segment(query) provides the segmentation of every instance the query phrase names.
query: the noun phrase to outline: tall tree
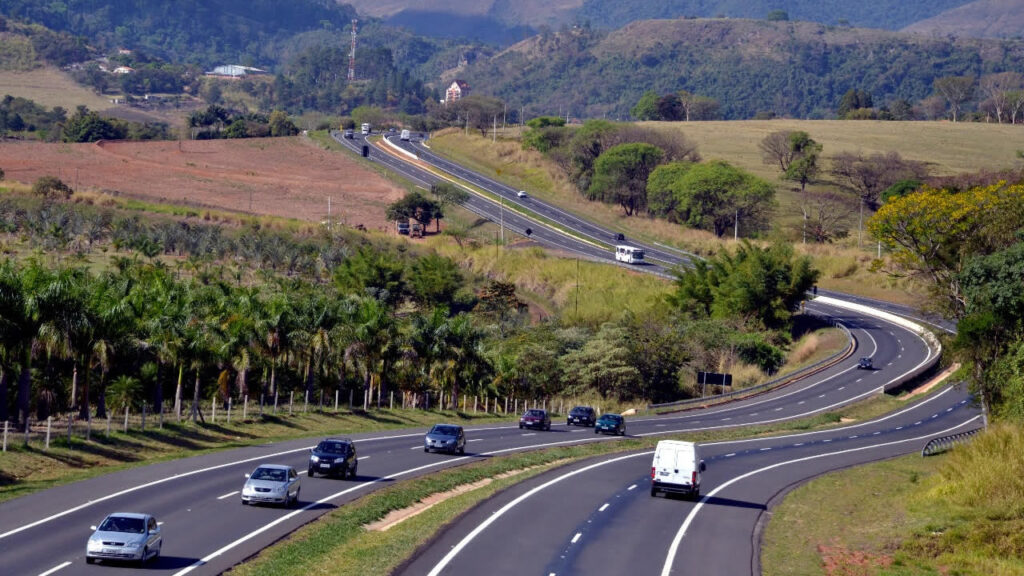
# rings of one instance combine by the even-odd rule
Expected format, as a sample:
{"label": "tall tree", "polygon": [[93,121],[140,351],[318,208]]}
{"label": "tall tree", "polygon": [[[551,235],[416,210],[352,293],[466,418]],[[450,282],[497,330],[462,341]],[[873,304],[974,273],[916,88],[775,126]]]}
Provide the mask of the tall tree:
{"label": "tall tree", "polygon": [[944,98],[948,104],[952,117],[953,122],[957,122],[960,112],[965,104],[973,98],[976,78],[972,75],[966,75],[964,76],[946,76],[935,79],[933,85],[935,92]]}
{"label": "tall tree", "polygon": [[646,191],[648,175],[662,162],[665,153],[659,148],[643,142],[617,145],[604,153],[595,161],[594,179],[588,191],[589,198],[620,205],[627,216],[646,208]]}
{"label": "tall tree", "polygon": [[731,226],[738,230],[738,222],[743,221],[745,230],[753,232],[759,231],[767,225],[768,216],[774,206],[774,189],[770,184],[723,161],[713,161],[708,163],[697,164],[683,174],[676,185],[679,195],[679,209],[688,225],[695,228],[709,229],[721,238]]}

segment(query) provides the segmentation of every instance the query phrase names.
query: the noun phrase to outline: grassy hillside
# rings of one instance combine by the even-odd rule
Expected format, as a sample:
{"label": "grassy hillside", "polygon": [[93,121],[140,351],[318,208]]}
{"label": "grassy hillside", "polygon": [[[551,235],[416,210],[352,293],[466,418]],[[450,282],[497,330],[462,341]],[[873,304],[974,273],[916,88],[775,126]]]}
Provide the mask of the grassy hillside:
{"label": "grassy hillside", "polygon": [[[804,130],[823,145],[826,159],[840,151],[882,152],[899,151],[904,157],[928,163],[933,173],[943,175],[1022,166],[1015,150],[1024,149],[1024,132],[1009,126],[956,123],[773,120],[763,121],[689,123],[654,123],[660,129],[681,131],[696,144],[703,159],[724,159],[775,184],[780,205],[775,217],[776,229],[792,238],[792,231],[784,228],[798,219],[794,193],[788,183],[780,182],[776,169],[763,163],[757,145],[766,134],[779,130]],[[434,150],[472,166],[485,174],[501,179],[538,197],[562,206],[631,237],[679,246],[705,254],[716,252],[724,244],[709,233],[687,229],[664,221],[638,217],[626,218],[618,207],[583,200],[557,167],[537,153],[523,151],[513,131],[496,142],[460,131],[448,131],[434,136],[430,143]],[[858,250],[855,230],[851,237],[835,245],[808,245],[801,248],[813,256],[823,272],[822,287],[916,304],[915,287],[867,270],[875,253],[872,245]],[[833,184],[825,182],[811,185],[823,189],[835,188]]]}
{"label": "grassy hillside", "polygon": [[930,18],[916,22],[904,28],[904,31],[934,35],[945,35],[985,38],[1019,38],[1024,36],[1024,3],[1019,0],[978,0],[968,4],[948,10]]}
{"label": "grassy hillside", "polygon": [[762,552],[763,573],[767,576],[800,575],[907,575],[957,574],[963,576],[1004,576],[1024,574],[1024,496],[1020,452],[1024,447],[1024,431],[1018,426],[997,426],[949,454],[926,458],[915,455],[827,475],[794,490],[773,513],[764,537]]}
{"label": "grassy hillside", "polygon": [[113,107],[108,99],[97,95],[91,90],[75,82],[65,73],[54,67],[47,66],[25,71],[0,70],[0,98],[8,94],[29,99],[46,108],[60,106],[72,112],[79,105],[86,105],[90,110],[101,111]]}
{"label": "grassy hillside", "polygon": [[874,30],[831,27],[802,22],[773,22],[750,20],[651,20],[635,22],[611,33],[582,28],[540,35],[516,45],[490,59],[478,59],[463,75],[479,91],[497,95],[516,107],[525,107],[527,117],[569,111],[570,116],[628,118],[630,109],[647,89],[662,94],[683,90],[718,100],[722,119],[753,118],[759,111],[800,118],[831,118],[843,94],[853,88],[871,93],[877,107],[901,98],[914,103],[932,94],[934,79],[948,75],[983,74],[1024,68],[1024,42],[952,39]]}

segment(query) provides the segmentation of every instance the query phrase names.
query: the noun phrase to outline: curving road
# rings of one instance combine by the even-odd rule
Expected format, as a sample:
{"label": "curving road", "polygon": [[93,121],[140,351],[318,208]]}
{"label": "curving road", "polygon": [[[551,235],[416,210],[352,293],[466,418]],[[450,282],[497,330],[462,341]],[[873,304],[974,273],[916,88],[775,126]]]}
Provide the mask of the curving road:
{"label": "curving road", "polygon": [[[0,564],[5,574],[124,574],[137,568],[84,563],[84,548],[90,526],[112,511],[145,510],[163,522],[163,556],[144,568],[148,574],[217,574],[329,510],[389,483],[494,455],[555,445],[617,441],[615,437],[595,436],[590,429],[556,423],[552,432],[523,432],[514,425],[469,427],[466,457],[422,453],[422,429],[353,436],[360,448],[359,477],[353,481],[303,478],[300,507],[294,510],[241,505],[238,496],[245,474],[262,462],[285,463],[303,472],[313,439],[262,445],[151,465],[63,486],[0,504]],[[605,458],[575,466],[599,466],[530,495],[511,511],[545,510],[544,523],[509,524],[513,512],[498,517],[476,540],[462,547],[444,573],[462,573],[474,566],[521,566],[517,573],[577,573],[592,566],[613,565],[601,555],[626,556],[645,568],[661,563],[673,548],[681,558],[690,545],[706,551],[755,549],[749,526],[738,544],[732,526],[748,526],[747,516],[761,514],[765,491],[774,495],[790,483],[826,468],[921,448],[917,438],[934,434],[975,417],[962,390],[948,390],[931,400],[878,422],[847,430],[816,433],[803,438],[771,439],[704,446],[709,468],[703,490],[710,495],[703,504],[651,498],[643,488],[649,454]],[[674,415],[631,419],[627,424],[630,436],[651,436],[767,423],[813,415],[868,397],[925,362],[933,353],[918,335],[886,320],[860,316],[843,309],[812,302],[808,309],[837,319],[849,327],[859,347],[852,358],[788,387],[728,405]],[[666,535],[678,532],[684,511],[698,510],[676,547]],[[448,554],[443,539],[419,556],[418,562]],[[856,356],[873,356],[877,370],[860,372],[855,365]],[[503,557],[503,550],[521,541],[534,553]],[[489,549],[481,544],[491,537],[503,538],[503,544],[486,552],[487,561],[473,555]],[[535,483],[508,491],[487,506],[515,497]],[[723,514],[708,514],[704,508],[726,509],[734,519],[722,525]],[[407,566],[407,574],[422,574],[434,568],[418,564]],[[715,561],[735,561],[737,553],[713,554]],[[469,517],[444,536],[451,539],[467,525]],[[779,466],[733,481],[738,476],[769,465]],[[565,473],[562,469],[531,482],[542,483]],[[523,218],[524,225],[536,226],[535,239],[547,228]],[[827,455],[841,444],[858,450]],[[559,498],[558,514],[550,514],[552,498]],[[595,258],[610,258],[607,249],[597,249]],[[700,540],[702,534],[721,534],[708,543]],[[621,545],[635,540],[647,543],[638,548]],[[593,249],[587,242],[575,241],[580,250]],[[710,573],[733,574],[732,568],[725,567]],[[553,239],[566,237],[558,231],[550,231]],[[484,212],[495,205],[482,201]],[[370,158],[384,157],[376,148]],[[586,535],[580,527],[595,525]],[[572,490],[572,499],[559,491]],[[638,514],[645,522],[633,524]]]}

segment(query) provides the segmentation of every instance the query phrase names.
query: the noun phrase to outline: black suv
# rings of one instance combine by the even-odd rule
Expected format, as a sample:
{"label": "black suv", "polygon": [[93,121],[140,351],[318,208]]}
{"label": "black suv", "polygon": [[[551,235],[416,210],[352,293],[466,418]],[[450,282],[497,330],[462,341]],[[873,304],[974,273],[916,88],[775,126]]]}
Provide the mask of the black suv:
{"label": "black suv", "polygon": [[312,478],[318,473],[335,476],[355,478],[357,471],[358,462],[355,444],[349,439],[337,439],[329,438],[321,441],[315,448],[311,449],[308,467],[308,477]]}
{"label": "black suv", "polygon": [[593,407],[586,406],[577,406],[572,408],[567,417],[567,425],[594,426],[596,421],[596,413]]}
{"label": "black suv", "polygon": [[873,363],[872,358],[868,357],[863,357],[859,359],[858,365],[858,369],[873,370]]}

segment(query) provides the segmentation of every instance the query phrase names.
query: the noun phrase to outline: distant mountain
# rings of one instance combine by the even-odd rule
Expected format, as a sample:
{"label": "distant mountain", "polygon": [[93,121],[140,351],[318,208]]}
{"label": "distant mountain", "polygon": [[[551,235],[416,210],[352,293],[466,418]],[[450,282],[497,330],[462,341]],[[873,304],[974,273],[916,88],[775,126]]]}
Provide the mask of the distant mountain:
{"label": "distant mountain", "polygon": [[340,31],[347,29],[356,13],[352,7],[326,0],[165,0],[65,0],[58,2],[42,2],[38,0],[3,0],[0,4],[0,16],[40,24],[52,30],[82,36],[105,49],[122,47],[143,50],[170,61],[208,66],[220,63],[236,63],[265,66],[274,63],[291,38],[300,33],[325,29]]}
{"label": "distant mountain", "polygon": [[979,0],[962,6],[949,10],[930,18],[916,22],[904,28],[904,31],[937,35],[985,38],[1024,38],[1024,0]]}
{"label": "distant mountain", "polygon": [[684,90],[718,100],[722,117],[729,119],[751,118],[760,112],[803,118],[832,116],[846,90],[855,89],[870,92],[877,107],[899,99],[915,102],[932,94],[935,78],[951,75],[981,74],[1024,69],[1024,42],[941,38],[878,30],[826,26],[803,22],[770,22],[762,20],[696,19],[639,21],[612,32],[581,27],[556,33],[542,34],[511,47],[490,58],[479,58],[459,74],[478,92],[498,96],[514,108],[525,107],[528,115],[569,113],[573,116],[627,118],[630,109],[647,89],[662,94]]}
{"label": "distant mountain", "polygon": [[968,0],[931,0],[927,2],[900,0],[863,0],[856,2],[840,0],[650,0],[345,0],[361,14],[381,18],[392,23],[410,23],[416,32],[428,36],[450,37],[465,31],[465,21],[477,22],[491,40],[516,36],[499,31],[528,27],[538,30],[543,26],[558,29],[561,25],[586,24],[596,28],[617,29],[637,20],[722,17],[746,19],[764,19],[774,11],[783,11],[792,20],[897,30],[961,6],[979,4]]}
{"label": "distant mountain", "polygon": [[714,17],[764,19],[770,12],[782,10],[793,20],[831,24],[847,23],[851,26],[896,30],[917,21],[937,15],[946,10],[967,4],[971,0],[863,0],[856,2],[841,0],[665,0],[654,2],[647,0],[585,0],[576,17],[581,21],[590,21],[593,26],[617,29],[632,21],[665,18],[709,18]]}

